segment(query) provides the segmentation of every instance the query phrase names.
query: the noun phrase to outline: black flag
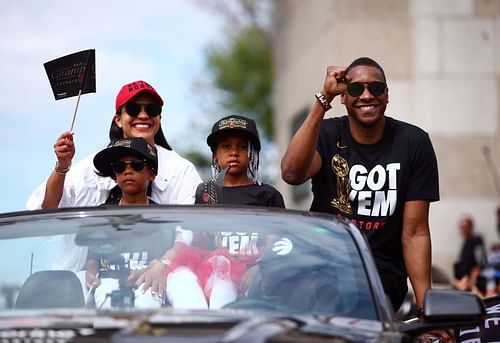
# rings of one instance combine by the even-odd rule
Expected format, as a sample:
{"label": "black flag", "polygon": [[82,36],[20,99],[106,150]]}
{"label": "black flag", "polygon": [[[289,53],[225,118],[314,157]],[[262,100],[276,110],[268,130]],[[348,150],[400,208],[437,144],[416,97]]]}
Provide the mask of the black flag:
{"label": "black flag", "polygon": [[44,63],[44,66],[49,79],[52,90],[54,94],[55,100],[58,100],[83,94],[96,92],[95,61],[95,49],[85,50],[61,57],[57,59]]}

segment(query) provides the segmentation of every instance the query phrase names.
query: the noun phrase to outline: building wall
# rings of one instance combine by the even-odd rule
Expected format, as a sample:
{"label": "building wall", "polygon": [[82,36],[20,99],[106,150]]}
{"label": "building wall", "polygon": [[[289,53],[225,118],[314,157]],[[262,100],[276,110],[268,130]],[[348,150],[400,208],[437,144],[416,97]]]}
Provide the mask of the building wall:
{"label": "building wall", "polygon": [[[430,219],[434,262],[450,274],[462,242],[456,225],[461,214],[470,213],[476,220],[476,231],[482,234],[488,245],[500,240],[496,230],[495,208],[500,205],[500,75],[500,0],[277,0],[275,4],[274,18],[275,28],[275,84],[276,136],[280,154],[284,153],[295,128],[315,100],[314,95],[322,87],[327,65],[346,65],[359,56],[370,56],[379,62],[385,70],[389,86],[390,102],[385,114],[421,126],[431,136],[439,163],[441,201],[431,205]],[[279,180],[278,186],[284,195],[288,207],[307,209],[311,201],[309,184],[296,189]],[[345,114],[343,107],[336,98],[328,116]]]}

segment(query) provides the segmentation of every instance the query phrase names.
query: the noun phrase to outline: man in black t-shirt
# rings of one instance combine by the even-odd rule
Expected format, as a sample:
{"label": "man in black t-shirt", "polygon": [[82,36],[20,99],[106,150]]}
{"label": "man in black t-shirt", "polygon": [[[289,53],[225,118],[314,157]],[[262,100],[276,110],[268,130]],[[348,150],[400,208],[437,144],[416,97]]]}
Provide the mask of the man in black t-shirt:
{"label": "man in black t-shirt", "polygon": [[478,291],[476,287],[477,281],[482,268],[486,263],[486,253],[482,238],[474,234],[474,226],[472,218],[468,216],[464,216],[459,221],[459,230],[464,239],[460,254],[459,260],[454,265],[454,275],[453,284],[454,288],[464,291]]}
{"label": "man in black t-shirt", "polygon": [[[366,57],[355,60],[349,67],[328,67],[323,90],[315,95],[317,99],[305,120],[292,139],[281,162],[282,179],[289,184],[298,185],[312,178],[313,201],[310,210],[330,213],[349,218],[367,237],[385,290],[395,310],[399,308],[407,292],[407,275],[411,281],[419,308],[423,307],[424,293],[431,285],[431,244],[428,220],[430,202],[439,200],[437,160],[428,134],[416,126],[384,116],[389,97],[384,71],[376,61]],[[331,107],[330,103],[339,94],[343,103],[349,115],[324,120],[324,115]]]}

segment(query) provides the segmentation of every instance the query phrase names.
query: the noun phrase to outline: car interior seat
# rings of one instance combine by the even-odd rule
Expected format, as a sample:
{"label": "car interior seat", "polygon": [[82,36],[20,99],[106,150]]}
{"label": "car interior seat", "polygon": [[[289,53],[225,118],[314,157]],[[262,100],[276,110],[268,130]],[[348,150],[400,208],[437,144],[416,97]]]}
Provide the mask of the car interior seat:
{"label": "car interior seat", "polygon": [[48,270],[36,272],[30,275],[23,284],[16,299],[15,308],[19,309],[64,308],[78,308],[84,306],[84,298],[81,283],[76,274],[70,271],[62,270]]}

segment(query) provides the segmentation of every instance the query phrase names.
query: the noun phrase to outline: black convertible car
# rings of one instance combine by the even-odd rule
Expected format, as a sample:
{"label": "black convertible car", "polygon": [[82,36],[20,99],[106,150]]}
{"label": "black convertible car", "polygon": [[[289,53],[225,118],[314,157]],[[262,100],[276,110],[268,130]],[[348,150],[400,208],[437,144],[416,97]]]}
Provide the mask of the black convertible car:
{"label": "black convertible car", "polygon": [[114,207],[82,208],[8,213],[0,215],[1,280],[0,285],[0,342],[324,342],[410,342],[431,329],[475,325],[485,316],[483,303],[471,294],[445,290],[427,291],[424,321],[397,322],[385,296],[367,244],[357,228],[351,224],[329,216],[297,211],[249,208],[193,206],[124,206]]}

